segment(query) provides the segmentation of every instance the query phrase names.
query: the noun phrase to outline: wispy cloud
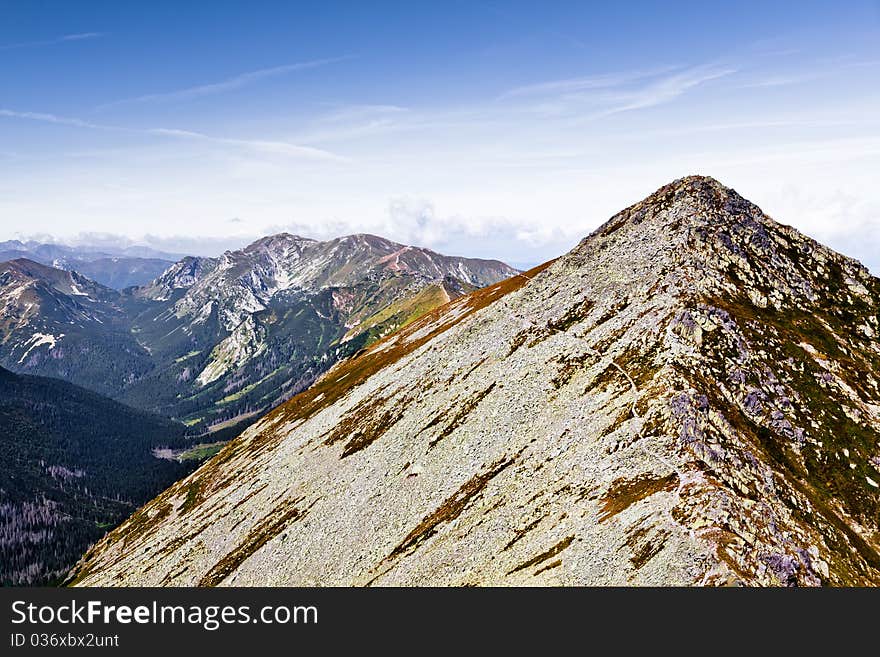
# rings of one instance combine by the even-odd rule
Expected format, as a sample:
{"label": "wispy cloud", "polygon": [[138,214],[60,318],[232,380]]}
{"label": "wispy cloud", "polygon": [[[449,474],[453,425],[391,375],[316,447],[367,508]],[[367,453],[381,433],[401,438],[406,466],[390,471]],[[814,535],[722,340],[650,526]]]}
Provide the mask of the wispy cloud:
{"label": "wispy cloud", "polygon": [[311,159],[340,162],[345,162],[349,159],[322,149],[299,145],[283,141],[227,138],[212,136],[193,131],[176,129],[153,128],[144,131],[150,134],[178,138],[243,147],[259,152]]}
{"label": "wispy cloud", "polygon": [[378,105],[374,104],[360,104],[335,108],[330,112],[313,120],[308,128],[294,137],[296,141],[304,143],[323,143],[337,141],[355,140],[374,136],[399,129],[408,118],[412,120],[409,108],[391,104]]}
{"label": "wispy cloud", "polygon": [[499,100],[527,100],[532,104],[524,109],[546,115],[574,116],[580,119],[592,120],[615,114],[653,107],[670,102],[702,84],[736,73],[738,69],[719,65],[701,65],[688,68],[671,67],[625,72],[616,72],[585,77],[550,81],[511,89],[502,95]]}
{"label": "wispy cloud", "polygon": [[242,73],[217,82],[196,85],[182,89],[159,93],[143,95],[116,101],[99,106],[98,110],[125,104],[163,102],[187,100],[234,90],[238,89],[262,80],[284,75],[298,71],[312,69],[343,61],[351,58],[350,56],[312,60],[283,65]]}
{"label": "wispy cloud", "polygon": [[51,113],[25,112],[6,109],[0,109],[0,117],[12,118],[43,122],[76,127],[94,129],[114,129],[108,126],[104,126],[74,118],[59,116]]}
{"label": "wispy cloud", "polygon": [[866,68],[877,67],[880,61],[876,60],[854,60],[849,56],[826,59],[820,59],[808,70],[804,72],[797,72],[781,73],[766,75],[747,82],[742,85],[743,88],[769,88],[793,85],[839,76],[845,71],[851,71]]}
{"label": "wispy cloud", "polygon": [[32,48],[55,45],[67,42],[80,41],[100,38],[106,36],[106,33],[96,32],[79,33],[69,34],[50,39],[0,45],[0,51],[28,48]]}
{"label": "wispy cloud", "polygon": [[408,108],[397,105],[389,104],[357,104],[337,108],[319,118],[325,122],[338,122],[398,114],[407,112]]}
{"label": "wispy cloud", "polygon": [[767,129],[802,128],[820,128],[825,129],[863,125],[878,122],[854,118],[826,119],[799,118],[791,116],[775,119],[771,118],[756,120],[719,122],[715,123],[687,123],[668,128],[648,129],[621,137],[627,140],[639,140],[649,137],[668,137],[717,132],[746,131]]}
{"label": "wispy cloud", "polygon": [[517,87],[504,92],[498,99],[528,96],[540,96],[575,93],[584,91],[617,87],[658,75],[674,69],[669,67],[656,70],[614,72],[574,78],[555,80]]}
{"label": "wispy cloud", "polygon": [[91,39],[103,37],[105,33],[95,32],[88,32],[84,33],[78,33],[66,35],[60,38],[59,41],[63,42],[66,41],[75,41]]}
{"label": "wispy cloud", "polygon": [[641,88],[621,94],[619,98],[622,102],[616,106],[608,109],[604,114],[610,114],[624,112],[651,107],[670,102],[690,90],[707,82],[736,73],[738,69],[700,66],[656,79]]}
{"label": "wispy cloud", "polygon": [[308,159],[341,162],[348,161],[347,158],[325,150],[277,140],[243,139],[212,136],[196,131],[168,128],[135,128],[98,124],[75,118],[61,116],[49,113],[26,112],[0,108],[0,117],[34,121],[85,129],[126,132],[131,133],[200,141],[243,148],[265,153]]}
{"label": "wispy cloud", "polygon": [[793,85],[813,80],[821,76],[818,74],[805,74],[801,75],[780,75],[769,77],[743,84],[741,88],[769,88]]}

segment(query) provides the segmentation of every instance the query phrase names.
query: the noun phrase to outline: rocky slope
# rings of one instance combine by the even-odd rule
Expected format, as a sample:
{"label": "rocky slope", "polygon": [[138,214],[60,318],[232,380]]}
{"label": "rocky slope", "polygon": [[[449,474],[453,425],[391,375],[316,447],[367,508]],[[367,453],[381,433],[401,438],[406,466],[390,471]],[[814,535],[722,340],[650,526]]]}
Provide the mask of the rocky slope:
{"label": "rocky slope", "polygon": [[[514,273],[501,263],[450,258],[364,235],[323,243],[280,234],[218,259],[183,258],[147,286],[118,292],[71,271],[20,258],[0,264],[0,364],[19,372],[65,379],[108,396],[187,421],[189,438],[184,438],[184,425],[140,412],[58,380],[0,372],[0,585],[47,583],[64,574],[85,548],[129,513],[215,451],[245,423],[307,386],[337,361],[456,296]],[[33,247],[43,257],[67,253]]]}
{"label": "rocky slope", "polygon": [[256,423],[198,471],[160,495],[86,554],[71,579],[80,585],[765,585],[880,585],[880,348],[878,318],[880,283],[859,264],[768,218],[760,209],[711,178],[691,177],[676,181],[612,218],[563,258],[483,290],[461,297],[330,371],[320,382]]}

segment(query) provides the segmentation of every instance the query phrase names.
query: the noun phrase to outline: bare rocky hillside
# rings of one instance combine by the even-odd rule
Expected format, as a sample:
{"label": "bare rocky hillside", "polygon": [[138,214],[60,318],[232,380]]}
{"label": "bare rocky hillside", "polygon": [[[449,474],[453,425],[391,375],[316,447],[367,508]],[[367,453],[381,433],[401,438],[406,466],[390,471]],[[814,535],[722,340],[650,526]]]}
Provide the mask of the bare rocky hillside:
{"label": "bare rocky hillside", "polygon": [[764,215],[759,208],[709,177],[689,177],[674,182],[617,215],[561,259],[448,303],[329,372],[323,379],[252,426],[203,467],[152,501],[87,553],[71,578],[79,585],[831,585],[880,583],[880,349],[878,315],[880,284],[865,268]]}

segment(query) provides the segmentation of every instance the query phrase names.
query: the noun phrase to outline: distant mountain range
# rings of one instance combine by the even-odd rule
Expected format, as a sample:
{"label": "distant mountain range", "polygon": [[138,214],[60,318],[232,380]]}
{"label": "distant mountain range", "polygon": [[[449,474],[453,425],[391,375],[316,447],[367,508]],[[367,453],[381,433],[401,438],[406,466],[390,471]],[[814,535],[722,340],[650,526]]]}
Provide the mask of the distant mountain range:
{"label": "distant mountain range", "polygon": [[[154,499],[86,554],[70,580],[81,585],[242,586],[389,585],[878,585],[880,579],[880,281],[860,265],[766,216],[759,208],[711,178],[694,176],[675,181],[611,218],[564,257],[486,288],[459,296],[330,370],[316,384],[267,415],[192,474]],[[214,300],[211,278],[242,283],[236,258],[187,274],[187,286],[171,307],[185,328],[205,318],[227,327],[253,316],[257,335],[276,311],[258,295],[291,281],[268,275],[235,288],[233,308]],[[314,313],[359,307],[346,273],[329,280],[350,292],[330,294]],[[377,243],[372,247],[389,253],[371,289],[381,290],[390,263],[403,267],[404,254]],[[315,247],[284,239],[284,261]],[[364,331],[364,315],[347,309],[344,320]],[[216,355],[191,371],[207,379]],[[256,257],[270,271],[274,258]]]}
{"label": "distant mountain range", "polygon": [[73,270],[101,284],[119,290],[132,286],[145,284],[157,277],[174,262],[185,256],[181,254],[173,254],[154,250],[148,247],[134,246],[113,248],[107,247],[71,246],[31,241],[10,240],[0,243],[0,262],[24,258],[60,269]]}
{"label": "distant mountain range", "polygon": [[[323,242],[281,233],[258,241],[243,250],[228,252],[217,258],[186,257],[168,267],[148,284],[119,291],[90,280],[78,271],[63,270],[20,258],[0,264],[0,364],[14,371],[62,378],[137,407],[180,419],[197,430],[220,431],[251,419],[300,391],[334,363],[451,299],[517,273],[501,262],[451,257],[368,235],[356,235]],[[47,257],[58,252],[34,247]]]}
{"label": "distant mountain range", "polygon": [[87,547],[148,499],[187,473],[191,466],[153,457],[153,450],[161,448],[181,448],[192,444],[184,435],[184,425],[126,407],[97,394],[57,379],[16,375],[0,367],[0,549],[0,585],[48,584],[59,581]]}

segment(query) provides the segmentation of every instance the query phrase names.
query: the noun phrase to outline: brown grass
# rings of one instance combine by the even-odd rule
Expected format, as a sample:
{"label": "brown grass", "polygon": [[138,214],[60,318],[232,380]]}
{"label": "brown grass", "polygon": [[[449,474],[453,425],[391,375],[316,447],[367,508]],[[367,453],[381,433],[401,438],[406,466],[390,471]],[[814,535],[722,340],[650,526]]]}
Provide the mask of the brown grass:
{"label": "brown grass", "polygon": [[[507,576],[543,562],[557,555],[566,549],[575,540],[573,535],[565,538],[544,552],[530,559],[511,570],[507,574]],[[534,574],[537,575],[539,571]]]}
{"label": "brown grass", "polygon": [[674,490],[678,484],[678,475],[673,473],[665,477],[658,478],[648,475],[631,480],[621,478],[615,479],[608,491],[602,499],[602,510],[598,521],[603,522],[622,512],[634,504],[650,496],[662,491]]}
{"label": "brown grass", "polygon": [[485,471],[474,476],[459,488],[453,495],[448,498],[436,509],[426,516],[422,520],[403,540],[390,554],[389,558],[396,557],[414,548],[435,534],[438,526],[451,521],[458,517],[475,497],[479,495],[490,481],[513,463],[515,458],[498,460]]}
{"label": "brown grass", "polygon": [[203,587],[213,587],[219,584],[245,561],[264,545],[281,532],[289,523],[300,519],[304,514],[290,502],[283,502],[257,523],[242,543],[213,566],[199,581],[198,586]]}

